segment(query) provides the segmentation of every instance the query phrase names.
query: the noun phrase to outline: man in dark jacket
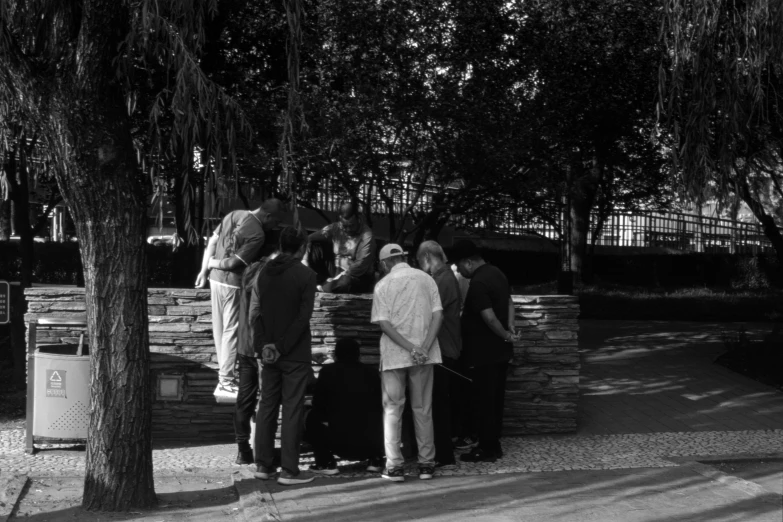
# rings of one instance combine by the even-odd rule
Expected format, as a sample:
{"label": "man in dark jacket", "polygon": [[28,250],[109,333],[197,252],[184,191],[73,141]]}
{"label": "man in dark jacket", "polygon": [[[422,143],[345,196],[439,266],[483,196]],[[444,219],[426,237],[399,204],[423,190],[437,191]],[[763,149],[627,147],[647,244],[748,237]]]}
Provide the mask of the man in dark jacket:
{"label": "man in dark jacket", "polygon": [[312,409],[307,417],[305,439],[314,447],[315,463],[309,470],[319,474],[332,475],[339,473],[335,460],[335,455],[348,460],[369,460],[368,471],[381,471],[384,463],[383,428],[381,401],[377,400],[381,392],[380,378],[377,369],[360,363],[360,345],[355,339],[341,338],[335,346],[335,362],[323,366],[319,374],[313,398]]}
{"label": "man in dark jacket", "polygon": [[307,236],[292,226],[281,231],[279,255],[268,263],[257,279],[251,300],[250,313],[254,351],[262,359],[261,380],[261,398],[256,419],[257,425],[255,443],[257,469],[255,477],[268,480],[276,471],[273,465],[275,436],[280,408],[282,403],[281,457],[282,471],[277,482],[285,486],[313,481],[314,476],[308,472],[299,470],[299,447],[304,429],[304,400],[306,386],[311,375],[311,344],[310,321],[313,311],[316,286],[316,274],[300,262],[306,250]]}

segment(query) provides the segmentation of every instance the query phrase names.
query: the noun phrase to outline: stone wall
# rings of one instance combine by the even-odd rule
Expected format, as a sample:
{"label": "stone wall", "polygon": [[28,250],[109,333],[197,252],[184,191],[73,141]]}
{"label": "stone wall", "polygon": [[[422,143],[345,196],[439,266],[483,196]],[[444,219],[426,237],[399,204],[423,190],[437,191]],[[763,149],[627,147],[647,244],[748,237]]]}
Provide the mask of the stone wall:
{"label": "stone wall", "polygon": [[[153,429],[155,439],[230,440],[233,434],[232,405],[216,404],[212,394],[217,382],[216,359],[212,337],[210,295],[208,290],[182,289],[150,289],[149,298],[151,363],[154,389],[159,376],[178,376],[182,381],[182,397],[178,400],[155,400],[153,414]],[[508,378],[505,429],[506,434],[564,433],[575,430],[580,365],[577,344],[579,306],[576,297],[554,296],[515,296],[517,328],[521,333]],[[362,362],[378,365],[380,329],[369,322],[372,300],[370,295],[345,295],[317,294],[312,322],[314,371],[331,361],[335,343],[339,337],[355,337],[361,344]],[[26,321],[48,317],[76,317],[85,314],[84,290],[71,287],[34,287],[26,290],[27,310]],[[71,329],[38,326],[38,343],[78,342],[79,332]]]}

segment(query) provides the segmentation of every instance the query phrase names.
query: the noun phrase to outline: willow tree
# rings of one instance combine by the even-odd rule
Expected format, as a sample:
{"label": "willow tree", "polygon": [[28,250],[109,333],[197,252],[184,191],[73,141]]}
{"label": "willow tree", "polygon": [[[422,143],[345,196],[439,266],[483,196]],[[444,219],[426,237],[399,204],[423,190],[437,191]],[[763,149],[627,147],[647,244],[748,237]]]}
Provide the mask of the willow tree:
{"label": "willow tree", "polygon": [[[184,165],[197,147],[205,151],[216,172],[224,168],[223,158],[233,159],[234,142],[244,130],[242,114],[218,86],[212,83],[199,67],[199,56],[204,40],[204,27],[217,10],[217,0],[72,0],[0,0],[0,118],[19,113],[29,127],[37,129],[42,147],[55,165],[58,184],[75,222],[84,267],[88,328],[91,345],[90,414],[83,506],[91,510],[121,510],[152,506],[156,500],[153,482],[151,431],[151,392],[149,362],[145,242],[147,224],[145,209],[150,176],[163,158],[178,154]],[[166,131],[158,125],[164,118],[172,123]],[[166,79],[157,90],[152,77]]]}
{"label": "willow tree", "polygon": [[687,195],[699,204],[709,197],[726,202],[738,196],[748,205],[774,247],[783,269],[783,237],[773,217],[762,203],[761,194],[770,187],[782,197],[783,171],[783,30],[783,3],[778,0],[664,0],[661,38],[668,51],[660,70],[659,116],[665,132],[673,139],[672,158]]}

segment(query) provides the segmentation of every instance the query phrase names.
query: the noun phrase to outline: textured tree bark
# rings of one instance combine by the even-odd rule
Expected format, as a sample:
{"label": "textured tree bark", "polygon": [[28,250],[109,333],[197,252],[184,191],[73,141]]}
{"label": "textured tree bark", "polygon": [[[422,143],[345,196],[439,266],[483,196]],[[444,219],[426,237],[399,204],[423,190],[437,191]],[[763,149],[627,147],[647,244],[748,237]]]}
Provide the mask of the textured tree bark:
{"label": "textured tree bark", "polygon": [[153,481],[151,435],[151,392],[149,362],[145,240],[146,218],[144,211],[143,183],[139,176],[126,117],[121,106],[106,106],[106,100],[96,100],[91,104],[82,104],[83,110],[68,120],[67,127],[72,129],[74,160],[58,181],[73,217],[79,239],[84,275],[91,357],[90,394],[91,398],[83,505],[86,509],[114,511],[153,506],[156,500]]}
{"label": "textured tree bark", "polygon": [[145,178],[137,165],[122,86],[117,84],[113,58],[122,35],[127,34],[129,4],[108,0],[93,0],[84,4],[73,76],[65,76],[51,105],[52,126],[62,130],[58,143],[65,166],[56,173],[59,187],[74,220],[83,265],[90,351],[90,408],[83,501],[83,508],[90,510],[119,511],[153,506],[156,502],[153,479],[151,429],[151,394],[147,305],[145,238],[146,230]]}

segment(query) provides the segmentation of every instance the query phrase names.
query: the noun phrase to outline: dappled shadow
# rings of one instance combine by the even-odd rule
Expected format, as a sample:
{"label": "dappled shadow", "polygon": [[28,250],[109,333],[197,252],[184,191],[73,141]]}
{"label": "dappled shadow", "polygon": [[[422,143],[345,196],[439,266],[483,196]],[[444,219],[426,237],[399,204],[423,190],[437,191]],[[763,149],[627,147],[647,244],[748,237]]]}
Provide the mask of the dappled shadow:
{"label": "dappled shadow", "polygon": [[52,479],[42,480],[34,479],[26,489],[18,506],[9,521],[22,520],[40,522],[74,521],[95,522],[113,520],[159,521],[172,519],[183,520],[219,520],[232,511],[231,505],[237,503],[238,497],[229,478],[199,477],[192,476],[180,482],[174,477],[155,478],[158,505],[151,509],[135,509],[130,512],[113,513],[84,511],[81,507],[81,478],[76,478]]}
{"label": "dappled shadow", "polygon": [[[580,348],[583,363],[581,375],[578,434],[645,433],[675,431],[727,431],[783,428],[783,394],[773,388],[752,380],[712,363],[724,349],[721,333],[728,328],[724,323],[695,323],[620,321],[581,321],[580,326]],[[753,335],[760,336],[774,328],[772,324],[746,325]]]}
{"label": "dappled shadow", "polygon": [[285,489],[273,483],[261,485],[270,491],[283,520],[311,521],[324,520],[363,520],[392,521],[408,519],[447,520],[480,517],[495,520],[587,520],[616,521],[645,520],[653,522],[675,520],[764,520],[780,514],[780,505],[769,499],[754,498],[745,493],[712,483],[709,479],[684,468],[497,475],[475,477],[442,477],[426,482],[413,479],[401,484],[393,484],[378,478],[350,480],[319,479],[314,483],[296,488]]}

